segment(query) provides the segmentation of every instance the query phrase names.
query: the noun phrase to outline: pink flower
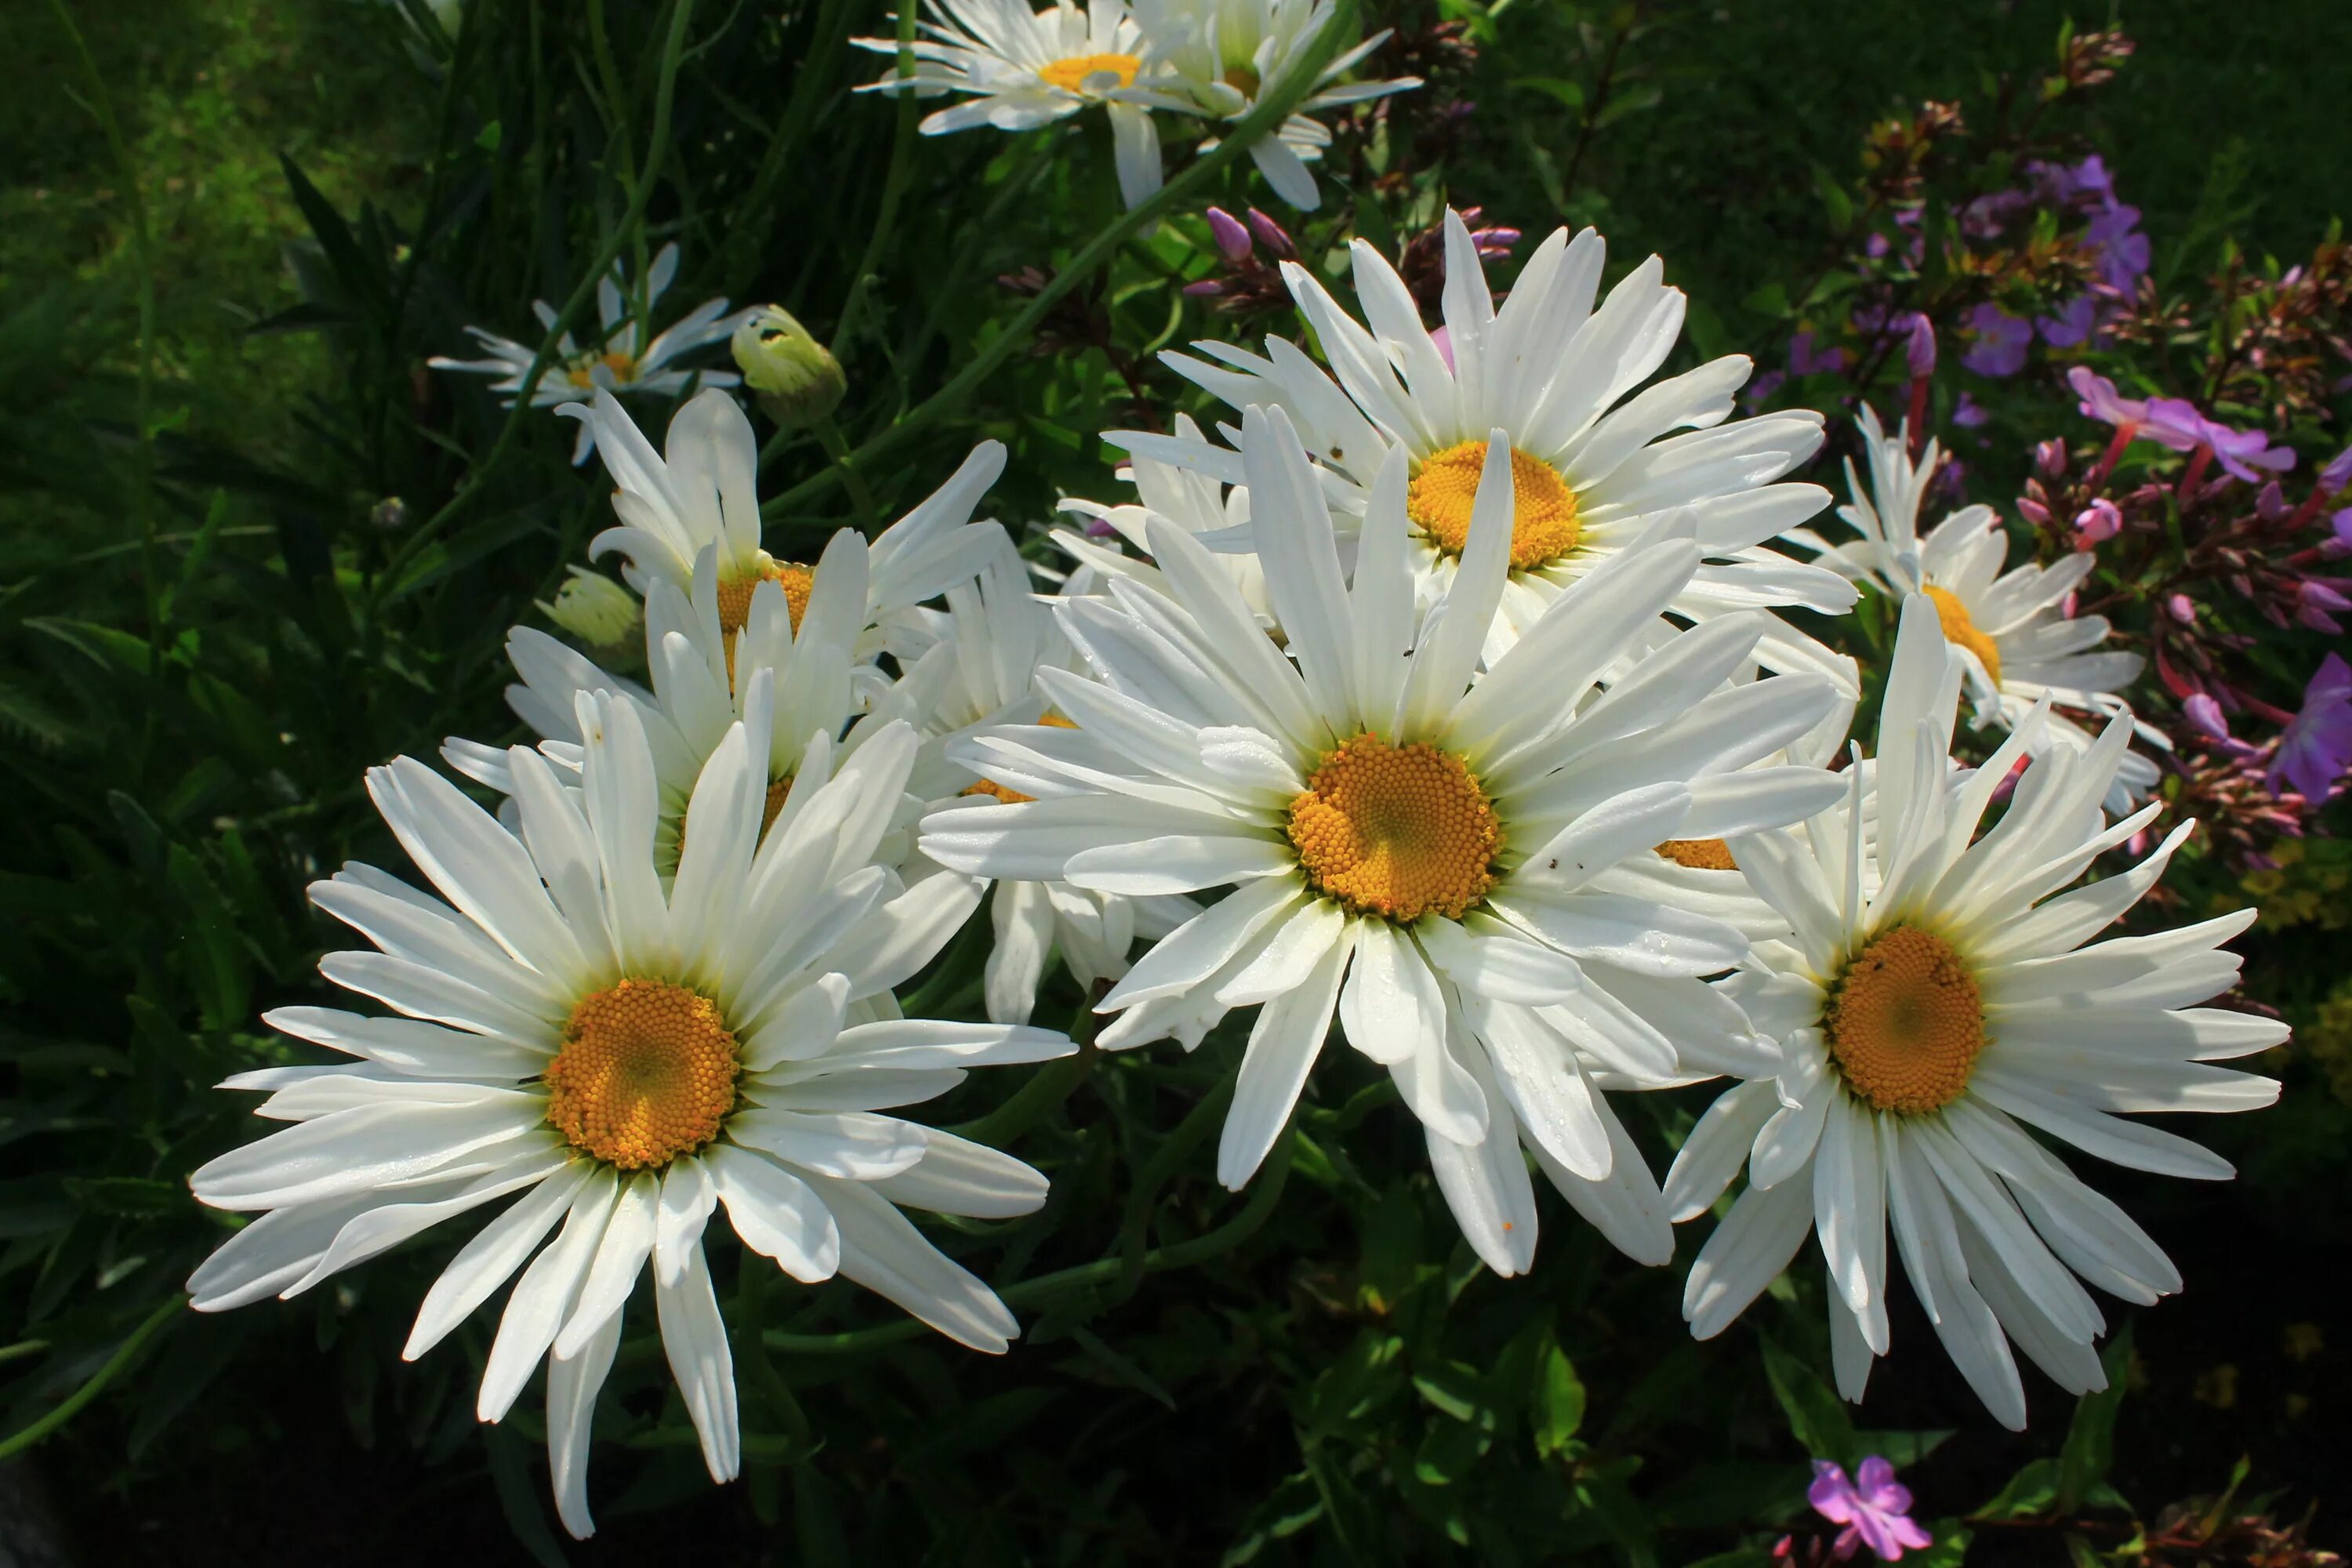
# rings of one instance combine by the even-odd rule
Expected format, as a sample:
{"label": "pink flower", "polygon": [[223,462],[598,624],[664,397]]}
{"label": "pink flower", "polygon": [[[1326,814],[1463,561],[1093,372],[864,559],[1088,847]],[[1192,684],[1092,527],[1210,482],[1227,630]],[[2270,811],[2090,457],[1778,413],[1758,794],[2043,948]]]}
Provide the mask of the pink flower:
{"label": "pink flower", "polygon": [[2113,384],[2086,367],[2079,364],[2069,371],[2066,379],[2078,395],[2080,411],[2084,416],[2117,427],[2144,425],[2149,416],[2147,403],[2122,398]]}
{"label": "pink flower", "polygon": [[2123,520],[2119,509],[2110,500],[2100,497],[2074,517],[2074,522],[2079,542],[2086,547],[2114,538],[2121,530]]}
{"label": "pink flower", "polygon": [[1906,1549],[1919,1550],[1933,1545],[1933,1538],[1906,1515],[1913,1500],[1909,1490],[1896,1481],[1893,1466],[1883,1457],[1873,1456],[1862,1461],[1856,1480],[1850,1480],[1841,1467],[1825,1461],[1813,1461],[1814,1477],[1807,1499],[1816,1512],[1830,1522],[1845,1526],[1835,1541],[1834,1554],[1842,1560],[1853,1556],[1858,1546],[1866,1546],[1880,1562],[1899,1561]]}
{"label": "pink flower", "polygon": [[2231,475],[2252,484],[2262,481],[2255,468],[2282,473],[2294,467],[2295,455],[2290,448],[2271,447],[2267,437],[2259,431],[2241,431],[2211,419],[2184,399],[2159,398],[2142,401],[2122,398],[2112,383],[2080,364],[2069,371],[2067,380],[2078,395],[2080,411],[2086,416],[2154,440],[2178,452],[2194,452],[2199,447],[2210,447],[2221,467]]}

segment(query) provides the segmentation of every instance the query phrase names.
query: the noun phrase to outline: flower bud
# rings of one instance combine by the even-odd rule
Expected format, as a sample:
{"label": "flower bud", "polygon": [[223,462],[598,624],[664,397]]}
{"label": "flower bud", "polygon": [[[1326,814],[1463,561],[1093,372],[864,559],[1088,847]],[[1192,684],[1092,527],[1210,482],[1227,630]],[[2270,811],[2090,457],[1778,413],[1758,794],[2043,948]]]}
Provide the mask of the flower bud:
{"label": "flower bud", "polygon": [[735,331],[731,342],[732,353],[748,386],[758,396],[761,409],[781,428],[803,428],[826,418],[845,395],[846,380],[835,357],[783,309],[770,304]]}
{"label": "flower bud", "polygon": [[2210,694],[2201,691],[2189,696],[2183,703],[2183,716],[2192,729],[2210,739],[2227,741],[2230,737],[2226,718],[2218,703]]}
{"label": "flower bud", "polygon": [[541,601],[539,607],[561,628],[581,643],[593,649],[625,648],[642,626],[643,607],[639,599],[625,587],[600,573],[575,564],[551,605]]}
{"label": "flower bud", "polygon": [[2178,623],[2184,626],[2193,626],[2196,621],[2196,607],[2186,594],[2175,593],[2168,597],[2165,603],[2166,612]]}
{"label": "flower bud", "polygon": [[1206,210],[1206,218],[1213,242],[1227,262],[1238,266],[1249,258],[1253,248],[1249,231],[1237,220],[1222,209],[1213,206]]}
{"label": "flower bud", "polygon": [[2121,531],[2123,520],[2119,510],[2110,500],[2101,498],[2095,500],[2074,518],[2074,524],[2079,539],[2086,544],[2101,542],[2113,538]]}
{"label": "flower bud", "polygon": [[1906,364],[1911,377],[1915,380],[1932,376],[1937,365],[1937,343],[1933,324],[1926,315],[1914,313],[1911,317],[1906,338]]}
{"label": "flower bud", "polygon": [[2034,449],[2034,461],[2037,471],[2047,477],[2054,479],[2063,475],[2067,467],[2068,454],[2065,444],[2062,439],[2053,438],[2038,443]]}
{"label": "flower bud", "polygon": [[1279,223],[1261,210],[1253,206],[1249,209],[1248,221],[1251,231],[1277,258],[1295,258],[1297,254],[1295,243]]}

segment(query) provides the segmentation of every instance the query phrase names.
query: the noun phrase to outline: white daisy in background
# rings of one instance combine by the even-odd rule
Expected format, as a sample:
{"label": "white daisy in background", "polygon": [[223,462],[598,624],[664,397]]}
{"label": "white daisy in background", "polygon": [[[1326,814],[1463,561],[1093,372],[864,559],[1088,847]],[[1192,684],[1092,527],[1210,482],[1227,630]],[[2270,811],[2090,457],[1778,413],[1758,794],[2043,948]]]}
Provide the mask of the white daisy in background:
{"label": "white daisy in background", "polygon": [[2244,1110],[2271,1103],[2277,1083],[2210,1065],[2281,1044],[2289,1031],[2273,1019],[2193,1005],[2231,987],[2241,961],[2218,946],[2252,923],[2252,909],[2174,931],[2086,943],[2145,896],[2194,825],[2182,824],[2137,868],[2051,897],[2154,819],[2155,805],[2106,827],[2100,811],[2131,731],[2120,718],[2085,752],[2053,746],[2033,759],[1997,825],[1975,835],[1999,784],[2035,743],[2033,713],[1980,770],[1952,772],[1948,756],[1963,677],[1928,597],[1906,598],[1873,767],[1852,769],[1849,797],[1800,829],[1733,839],[1738,865],[1791,927],[1789,941],[1765,943],[1725,986],[1783,1055],[1777,1076],[1759,1075],[1719,1099],[1694,1129],[1665,1184],[1677,1221],[1706,1213],[1745,1162],[1749,1184],[1704,1247],[1687,1281],[1684,1312],[1701,1339],[1725,1329],[1817,1233],[1830,1274],[1829,1313],[1839,1389],[1859,1401],[1874,1358],[1888,1350],[1886,1234],[1891,1224],[1901,1264],[1953,1361],[2000,1421],[2021,1427],[2026,1407],[2011,1341],[2070,1393],[2105,1384],[2094,1342],[2105,1324],[2080,1279],[2141,1305],[2181,1287],[2173,1264],[2116,1205],[2079,1181],[2029,1128],[2115,1163],[2184,1177],[2226,1179],[2230,1164],[2194,1143],[2116,1113]]}
{"label": "white daisy in background", "polygon": [[[909,47],[918,65],[909,78],[891,73],[858,89],[890,94],[911,91],[925,99],[950,92],[971,95],[969,100],[939,110],[920,121],[924,135],[945,134],[982,125],[1014,132],[1037,129],[1099,104],[1111,122],[1118,177],[1126,205],[1131,209],[1157,191],[1163,181],[1160,141],[1150,112],[1154,107],[1183,111],[1188,104],[1168,94],[1169,74],[1121,0],[1094,0],[1085,8],[1065,0],[1033,12],[1024,0],[926,0],[937,20],[919,23],[920,37]],[[896,57],[900,47],[895,38],[854,38],[860,47]]]}
{"label": "white daisy in background", "polygon": [[[1679,333],[1685,297],[1663,283],[1659,258],[1647,259],[1593,308],[1605,249],[1597,233],[1557,230],[1537,249],[1498,313],[1467,227],[1448,210],[1444,349],[1423,328],[1410,291],[1391,264],[1364,241],[1352,242],[1354,288],[1370,327],[1350,317],[1307,272],[1286,261],[1283,272],[1330,366],[1328,373],[1286,340],[1268,338],[1265,357],[1212,342],[1194,344],[1206,360],[1173,352],[1161,357],[1174,369],[1234,406],[1280,406],[1292,419],[1341,510],[1360,514],[1372,479],[1393,450],[1408,459],[1409,545],[1422,604],[1443,595],[1459,566],[1492,429],[1507,433],[1517,497],[1509,574],[1486,653],[1496,657],[1564,590],[1642,537],[1658,516],[1686,509],[1696,518],[1704,560],[1667,612],[1688,623],[1749,609],[1799,606],[1832,615],[1852,608],[1856,591],[1837,574],[1773,552],[1765,544],[1829,504],[1829,493],[1814,484],[1776,482],[1819,449],[1822,421],[1810,411],[1728,419],[1752,363],[1730,355],[1633,394],[1669,355]],[[1105,437],[1127,449],[1236,484],[1245,483],[1241,454],[1199,439],[1118,431]],[[1781,673],[1809,669],[1858,692],[1853,661],[1774,619],[1761,642],[1760,663]],[[1223,547],[1246,548],[1245,531]]]}
{"label": "white daisy in background", "polygon": [[991,1218],[1030,1212],[1045,1200],[1046,1180],[1010,1156],[881,1112],[942,1094],[972,1065],[1039,1061],[1069,1053],[1067,1038],[1028,1027],[898,1019],[889,994],[911,954],[891,914],[892,873],[869,864],[917,749],[904,725],[877,738],[831,776],[814,766],[762,834],[764,778],[740,726],[714,753],[693,796],[687,853],[667,889],[653,863],[656,791],[652,755],[629,702],[583,696],[583,790],[573,792],[529,748],[510,753],[520,826],[511,833],[425,766],[404,758],[369,774],[373,798],[439,898],[359,865],[311,888],[313,900],[376,944],[322,960],[328,979],[388,1005],[401,1018],[298,1006],[268,1016],[280,1031],[358,1058],[353,1066],[279,1068],[235,1076],[226,1087],[270,1091],[258,1114],[296,1125],[206,1163],[190,1180],[204,1203],[263,1215],[215,1251],[188,1281],[196,1309],[212,1311],[299,1292],[447,1218],[502,1197],[516,1199],[460,1250],[427,1294],[404,1354],[413,1360],[448,1334],[520,1268],[490,1351],[477,1408],[483,1420],[500,1420],[546,1357],[550,1463],[561,1518],[575,1536],[591,1533],[585,1476],[595,1399],[621,1340],[624,1309],[650,1258],[661,1337],[714,1479],[738,1473],[740,1440],[730,1346],[703,1252],[705,1225],[719,1203],[744,1245],[801,1280],[850,1278],[964,1344],[1002,1352],[1018,1324],[986,1285],[933,1247],[894,1205]]}
{"label": "white daisy in background", "polygon": [[[1804,530],[1790,540],[1820,552],[1821,563],[1895,598],[1921,592],[1933,603],[1948,640],[1964,653],[1978,725],[2015,730],[2046,694],[2052,703],[2108,719],[2130,711],[2120,692],[2141,674],[2146,660],[2136,652],[2094,650],[2112,631],[2103,616],[2068,616],[2063,605],[2096,564],[2090,552],[2074,552],[2046,568],[2030,562],[2004,574],[2008,537],[1992,508],[1975,503],[1952,513],[1921,537],[1917,513],[1944,455],[1930,439],[1916,463],[1909,455],[1907,426],[1888,436],[1867,406],[1858,421],[1871,481],[1866,491],[1850,459],[1845,467],[1852,502],[1836,512],[1861,536],[1834,546]],[[2155,762],[2126,751],[2105,805],[2118,813],[2147,795],[2159,775]],[[2062,712],[2046,714],[2036,751],[2052,744],[2086,752],[2093,735]],[[2140,740],[2168,751],[2170,740],[2151,725],[2134,724]]]}
{"label": "white daisy in background", "polygon": [[[1200,114],[1226,124],[1240,121],[1299,68],[1336,14],[1334,0],[1136,0],[1135,14],[1155,59],[1164,62],[1174,79],[1171,85]],[[1339,53],[1318,75],[1313,88],[1276,132],[1250,146],[1249,153],[1276,195],[1303,211],[1317,208],[1320,195],[1308,163],[1318,161],[1332,141],[1329,130],[1313,116],[1318,112],[1404,91],[1422,86],[1418,79],[1341,83],[1338,79],[1391,37],[1386,30]]]}
{"label": "white daisy in background", "polygon": [[[1085,534],[1055,530],[1051,539],[1074,563],[1066,592],[1094,593],[1108,576],[1136,576],[1158,587],[1158,574],[1148,559],[1147,521],[1155,516],[1196,535],[1216,534],[1248,522],[1247,488],[1225,485],[1213,477],[1149,457],[1132,457],[1118,466],[1113,477],[1134,487],[1136,501],[1112,505],[1080,498],[1064,498],[1060,510],[1090,520]],[[1263,626],[1278,633],[1262,569],[1255,554],[1223,553],[1216,559],[1228,571]],[[1177,439],[1201,440],[1200,428],[1189,415],[1178,414],[1174,421]]]}
{"label": "white daisy in background", "polygon": [[1837,695],[1811,675],[1727,684],[1752,658],[1765,618],[1729,616],[1671,637],[1589,702],[1600,673],[1638,644],[1698,565],[1688,520],[1669,520],[1562,595],[1514,649],[1472,685],[1508,564],[1514,487],[1502,449],[1487,464],[1464,565],[1425,626],[1414,612],[1404,454],[1396,452],[1375,480],[1351,584],[1343,577],[1323,493],[1286,415],[1252,408],[1243,444],[1266,587],[1287,635],[1286,654],[1261,631],[1243,595],[1191,532],[1157,517],[1145,522],[1161,587],[1125,575],[1055,606],[1091,677],[1045,668],[1041,691],[1076,728],[1011,727],[981,731],[957,754],[1024,804],[950,806],[925,819],[922,850],[950,868],[1140,897],[1235,887],[1146,953],[1102,1002],[1107,1048],[1174,1036],[1189,1048],[1231,1008],[1260,1004],[1219,1150],[1219,1179],[1237,1188],[1255,1171],[1289,1118],[1336,1009],[1350,1044],[1387,1068],[1423,1123],[1440,1184],[1481,1258],[1507,1275],[1530,1264],[1537,1220],[1522,1142],[1572,1205],[1636,1258],[1663,1263],[1673,1241],[1654,1181],[1598,1089],[1673,1081],[1765,1063],[1737,1009],[1700,982],[1746,954],[1737,930],[1617,891],[1615,868],[1671,838],[1718,837],[1803,818],[1834,797],[1838,781],[1816,768],[1751,766],[1815,724]]}
{"label": "white daisy in background", "polygon": [[[674,397],[693,384],[719,389],[735,385],[740,379],[732,369],[673,368],[673,362],[697,349],[730,339],[737,328],[759,314],[756,308],[730,314],[725,298],[710,299],[657,334],[649,335],[651,309],[672,282],[678,266],[678,247],[673,242],[658,252],[648,268],[641,300],[627,289],[625,273],[619,265],[597,285],[600,327],[594,342],[583,350],[568,331],[559,339],[555,357],[526,395],[531,406],[556,406],[600,391]],[[470,362],[437,355],[427,361],[431,368],[498,376],[490,390],[508,395],[507,407],[520,395],[538,350],[471,325],[466,329],[488,352],[487,357]],[[594,447],[597,427],[584,422],[575,443],[573,464],[583,464]],[[560,313],[543,299],[532,304],[543,329],[554,326]]]}
{"label": "white daisy in background", "polygon": [[[921,726],[938,741],[926,743],[910,784],[912,794],[937,804],[971,796],[1015,804],[1029,798],[982,778],[950,754],[966,734],[995,724],[1068,725],[1038,691],[1035,676],[1039,668],[1069,668],[1072,652],[1033,591],[1026,564],[1008,541],[978,580],[948,591],[946,614],[936,616],[942,639],[955,649],[943,687]],[[1050,959],[1057,954],[1083,991],[1126,974],[1134,939],[1158,940],[1199,911],[1196,904],[1182,896],[1130,897],[1075,888],[1060,880],[997,879],[991,896],[992,939],[982,976],[987,1016],[1001,1024],[1029,1021]]]}

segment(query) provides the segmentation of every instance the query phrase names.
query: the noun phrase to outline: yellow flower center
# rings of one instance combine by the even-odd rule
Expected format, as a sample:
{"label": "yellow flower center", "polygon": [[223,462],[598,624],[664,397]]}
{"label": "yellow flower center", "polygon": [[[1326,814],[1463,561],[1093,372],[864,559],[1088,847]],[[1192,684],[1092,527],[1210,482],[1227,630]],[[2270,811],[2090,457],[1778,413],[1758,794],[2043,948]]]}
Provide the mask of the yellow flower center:
{"label": "yellow flower center", "polygon": [[1287,834],[1308,881],[1317,891],[1355,910],[1409,923],[1433,910],[1456,920],[1484,898],[1496,882],[1491,867],[1503,844],[1501,826],[1479,784],[1460,757],[1420,742],[1396,747],[1365,731],[1327,753],[1289,810]]}
{"label": "yellow flower center", "polygon": [[1132,86],[1141,63],[1138,56],[1120,53],[1099,53],[1070,57],[1057,60],[1040,68],[1038,74],[1047,83],[1066,91],[1079,92],[1089,78],[1106,74],[1116,76],[1118,88]]}
{"label": "yellow flower center", "polygon": [[1933,1112],[1949,1104],[1966,1090],[1974,1062],[1987,1043],[1983,1005],[1976,978],[1949,942],[1916,927],[1897,925],[1870,942],[1849,963],[1829,994],[1822,1019],[1831,1056],[1851,1089],[1876,1109],[1908,1113]]}
{"label": "yellow flower center", "polygon": [[625,979],[583,1000],[563,1029],[562,1045],[542,1075],[549,1092],[547,1119],[576,1149],[624,1171],[657,1167],[713,1142],[736,1103],[740,1065],[735,1037],[726,1028],[715,1004],[697,992],[663,981]]}
{"label": "yellow flower center", "polygon": [[[960,792],[964,796],[983,795],[992,796],[1006,804],[1030,803],[1034,797],[983,778]],[[1046,714],[1038,721],[1044,726],[1068,729],[1078,728],[1074,722],[1058,715]]]}
{"label": "yellow flower center", "polygon": [[593,370],[600,363],[611,372],[616,384],[625,384],[634,381],[636,375],[636,361],[631,354],[618,350],[584,356],[568,368],[567,378],[572,385],[584,390],[594,385]]}
{"label": "yellow flower center", "polygon": [[1720,838],[1668,840],[1656,847],[1656,854],[1685,867],[1717,870],[1734,870],[1738,868],[1726,842]]}
{"label": "yellow flower center", "polygon": [[768,561],[761,569],[750,574],[720,582],[717,593],[720,628],[730,638],[747,626],[752,596],[761,581],[773,581],[782,588],[791,626],[797,633],[813,589],[814,568],[796,563]]}
{"label": "yellow flower center", "polygon": [[[764,840],[765,834],[773,825],[789,793],[793,775],[788,774],[772,782],[766,791],[760,840]],[[677,825],[676,850],[677,863],[682,862],[687,840],[687,822],[682,816]]]}
{"label": "yellow flower center", "polygon": [[[1515,494],[1511,563],[1514,570],[1529,570],[1563,556],[1574,548],[1579,537],[1577,500],[1555,468],[1514,447],[1510,455]],[[1477,489],[1487,454],[1487,442],[1474,439],[1444,449],[1424,459],[1408,485],[1407,515],[1444,554],[1460,557],[1465,546]]]}
{"label": "yellow flower center", "polygon": [[1243,63],[1229,66],[1223,74],[1223,81],[1254,101],[1257,97],[1262,86],[1260,75],[1252,64]]}
{"label": "yellow flower center", "polygon": [[1976,627],[1965,605],[1955,595],[1932,584],[1922,588],[1935,607],[1946,640],[1976,655],[1992,683],[2000,684],[2001,666],[1998,646],[1994,638]]}

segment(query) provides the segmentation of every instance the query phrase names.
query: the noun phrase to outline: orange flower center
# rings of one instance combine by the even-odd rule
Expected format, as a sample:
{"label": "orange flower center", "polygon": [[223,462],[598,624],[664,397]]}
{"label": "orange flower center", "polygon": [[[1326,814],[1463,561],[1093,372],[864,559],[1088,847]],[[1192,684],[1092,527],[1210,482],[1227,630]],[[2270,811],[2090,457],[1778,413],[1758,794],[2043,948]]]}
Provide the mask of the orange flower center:
{"label": "orange flower center", "polygon": [[567,378],[573,386],[585,390],[594,385],[593,369],[600,364],[610,371],[616,384],[625,384],[635,380],[637,373],[636,360],[630,353],[616,350],[599,354],[587,355],[573,363],[567,371]]}
{"label": "orange flower center", "polygon": [[720,628],[730,639],[747,626],[752,596],[761,581],[776,582],[782,589],[792,629],[797,634],[814,585],[814,568],[797,563],[768,561],[758,572],[738,578],[721,581],[717,591]]}
{"label": "orange flower center", "polygon": [[736,1104],[740,1064],[734,1035],[726,1028],[715,1003],[695,991],[663,981],[625,979],[583,1000],[563,1029],[562,1045],[542,1075],[549,1092],[547,1119],[576,1149],[625,1171],[660,1166],[713,1142]]}
{"label": "orange flower center", "polygon": [[1830,991],[1822,1019],[1831,1056],[1851,1089],[1876,1109],[1916,1114],[1941,1110],[1965,1092],[1975,1060],[1987,1044],[1983,1006],[1976,977],[1949,942],[1916,927],[1897,925],[1873,940],[1853,957]]}
{"label": "orange flower center", "polygon": [[1656,854],[1685,867],[1717,870],[1734,870],[1738,868],[1725,841],[1720,838],[1668,840],[1656,847]]}
{"label": "orange flower center", "polygon": [[1996,639],[1976,627],[1965,605],[1954,594],[1932,584],[1922,588],[1935,607],[1946,640],[1976,655],[1990,679],[1997,686],[2000,681],[2001,661]]}
{"label": "orange flower center", "polygon": [[1501,826],[1479,784],[1460,757],[1421,742],[1396,747],[1366,731],[1328,752],[1289,810],[1287,834],[1308,881],[1317,891],[1355,910],[1409,923],[1433,910],[1456,920],[1484,898],[1496,882],[1491,868],[1504,843]]}
{"label": "orange flower center", "polygon": [[[1510,455],[1515,496],[1511,563],[1514,570],[1528,571],[1568,554],[1579,539],[1577,500],[1559,473],[1549,464],[1514,447]],[[1475,439],[1443,449],[1423,460],[1408,485],[1407,514],[1442,553],[1460,557],[1465,546],[1477,489],[1487,454],[1487,442]]]}
{"label": "orange flower center", "polygon": [[1039,76],[1050,85],[1070,92],[1080,92],[1089,79],[1106,74],[1114,76],[1119,88],[1131,87],[1142,63],[1138,56],[1120,53],[1097,53],[1066,58],[1039,68]]}

